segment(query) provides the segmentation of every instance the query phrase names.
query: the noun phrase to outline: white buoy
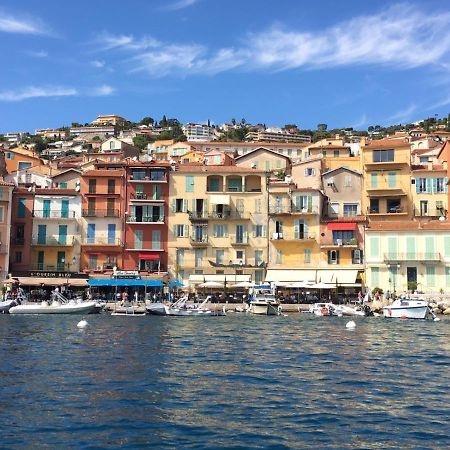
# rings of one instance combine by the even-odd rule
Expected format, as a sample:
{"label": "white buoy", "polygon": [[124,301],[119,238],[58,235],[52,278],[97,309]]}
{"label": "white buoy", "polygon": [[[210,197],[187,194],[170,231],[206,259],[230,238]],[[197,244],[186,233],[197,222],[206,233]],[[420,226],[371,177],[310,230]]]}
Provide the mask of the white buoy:
{"label": "white buoy", "polygon": [[354,321],[350,321],[346,323],[346,328],[348,329],[352,329],[356,328],[356,323]]}
{"label": "white buoy", "polygon": [[433,319],[436,323],[437,322],[441,320],[437,317],[433,317],[435,318]]}
{"label": "white buoy", "polygon": [[88,322],[85,320],[81,320],[77,325],[78,328],[86,328],[88,326]]}

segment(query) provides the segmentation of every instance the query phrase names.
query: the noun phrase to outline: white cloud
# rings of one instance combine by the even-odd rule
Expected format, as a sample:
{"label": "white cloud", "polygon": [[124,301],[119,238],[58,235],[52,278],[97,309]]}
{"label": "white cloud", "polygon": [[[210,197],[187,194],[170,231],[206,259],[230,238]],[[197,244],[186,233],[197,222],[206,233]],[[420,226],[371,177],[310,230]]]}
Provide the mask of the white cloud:
{"label": "white cloud", "polygon": [[166,6],[165,9],[174,11],[175,10],[180,10],[191,6],[197,3],[199,1],[197,0],[179,0],[175,2]]}
{"label": "white cloud", "polygon": [[26,52],[28,55],[37,58],[44,58],[48,57],[48,52],[47,52],[43,50],[37,51],[32,51],[34,50]]}
{"label": "white cloud", "polygon": [[93,96],[107,96],[111,95],[115,92],[114,88],[108,85],[103,85],[101,86],[92,88],[92,89],[88,91],[88,95]]}
{"label": "white cloud", "polygon": [[130,59],[126,59],[123,63],[133,63],[131,70],[144,71],[155,77],[168,75],[213,74],[236,69],[251,71],[278,71],[298,69],[324,69],[354,65],[383,65],[398,69],[405,69],[431,65],[442,65],[442,61],[450,56],[450,12],[431,11],[427,13],[406,4],[397,4],[378,14],[367,16],[359,16],[326,29],[309,32],[298,30],[290,30],[277,26],[261,32],[248,34],[240,47],[235,48],[227,46],[214,50],[198,43],[163,43],[152,37],[138,38],[132,35],[118,35],[104,34],[99,41],[100,50],[107,51],[121,50],[130,54]]}
{"label": "white cloud", "polygon": [[41,87],[33,86],[29,86],[21,89],[15,90],[8,90],[0,91],[0,101],[15,102],[34,98],[51,97],[73,96],[78,95],[77,89],[73,88],[64,87],[58,86],[49,86]]}
{"label": "white cloud", "polygon": [[363,127],[368,124],[368,119],[366,113],[363,113],[361,117],[355,123],[351,125],[354,129],[359,129],[362,127]]}
{"label": "white cloud", "polygon": [[14,33],[25,34],[47,34],[49,31],[39,19],[35,19],[27,18],[29,19],[20,18],[20,19],[0,11],[0,32]]}
{"label": "white cloud", "polygon": [[90,62],[91,65],[96,68],[103,68],[105,66],[105,62],[100,60],[94,60]]}
{"label": "white cloud", "polygon": [[407,107],[403,109],[398,111],[391,116],[386,119],[385,122],[388,123],[393,123],[397,122],[401,123],[409,121],[411,119],[411,115],[417,110],[416,104],[412,104]]}

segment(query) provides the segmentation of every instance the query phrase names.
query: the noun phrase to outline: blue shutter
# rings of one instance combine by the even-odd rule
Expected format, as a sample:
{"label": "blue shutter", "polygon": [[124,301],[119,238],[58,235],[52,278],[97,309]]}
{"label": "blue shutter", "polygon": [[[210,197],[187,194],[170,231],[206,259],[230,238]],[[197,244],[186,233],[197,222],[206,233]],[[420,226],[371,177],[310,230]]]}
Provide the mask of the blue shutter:
{"label": "blue shutter", "polygon": [[431,184],[431,180],[433,180],[429,177],[427,177],[426,180],[426,191],[427,193],[431,193],[432,186]]}
{"label": "blue shutter", "polygon": [[46,242],[46,225],[38,225],[38,236],[37,238],[38,242],[36,243],[41,244],[45,244]]}
{"label": "blue shutter", "polygon": [[115,244],[116,230],[116,225],[114,224],[108,224],[108,244],[112,245]]}
{"label": "blue shutter", "polygon": [[51,202],[49,199],[45,199],[43,202],[43,216],[41,217],[48,218],[50,217],[51,204]]}
{"label": "blue shutter", "polygon": [[447,193],[448,192],[448,188],[447,183],[448,183],[448,179],[446,176],[444,179],[444,193]]}
{"label": "blue shutter", "polygon": [[185,183],[186,183],[185,187],[185,191],[188,192],[194,192],[194,176],[186,176],[185,179]]}
{"label": "blue shutter", "polygon": [[59,225],[59,236],[58,241],[60,245],[66,245],[67,243],[67,225]]}
{"label": "blue shutter", "polygon": [[95,242],[95,224],[91,223],[89,223],[87,229],[87,244],[94,244]]}
{"label": "blue shutter", "polygon": [[61,207],[61,217],[64,218],[68,218],[69,216],[69,200],[62,200]]}
{"label": "blue shutter", "polygon": [[432,181],[432,192],[435,193],[437,192],[437,178],[433,178]]}
{"label": "blue shutter", "polygon": [[420,192],[420,178],[417,178],[415,179],[416,193],[418,193]]}

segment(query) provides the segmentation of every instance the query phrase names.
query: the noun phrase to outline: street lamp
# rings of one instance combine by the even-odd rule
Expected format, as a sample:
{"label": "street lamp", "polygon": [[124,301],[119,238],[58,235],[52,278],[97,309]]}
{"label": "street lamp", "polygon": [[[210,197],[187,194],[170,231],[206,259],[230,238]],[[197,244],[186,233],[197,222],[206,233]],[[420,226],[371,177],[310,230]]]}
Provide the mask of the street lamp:
{"label": "street lamp", "polygon": [[[393,292],[392,296],[394,300],[395,298],[396,294],[396,278],[399,272],[401,266],[399,265],[401,264],[390,265],[392,264],[387,264],[387,267],[389,271],[391,274],[393,282]],[[389,277],[389,283],[391,283],[391,277]],[[396,269],[396,271],[394,274],[394,269]]]}
{"label": "street lamp", "polygon": [[74,255],[71,261],[67,261],[67,264],[65,258],[61,258],[61,262],[63,263],[64,270],[65,269],[67,265],[66,278],[66,290],[69,283],[69,278],[70,266],[75,264],[76,260],[76,258]]}

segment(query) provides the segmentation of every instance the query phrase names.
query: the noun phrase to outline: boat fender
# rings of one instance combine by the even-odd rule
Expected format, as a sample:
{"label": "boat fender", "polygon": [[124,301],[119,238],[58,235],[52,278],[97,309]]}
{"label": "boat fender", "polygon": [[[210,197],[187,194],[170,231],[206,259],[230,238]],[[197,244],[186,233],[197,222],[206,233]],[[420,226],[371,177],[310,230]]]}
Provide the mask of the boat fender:
{"label": "boat fender", "polygon": [[354,321],[350,321],[346,323],[346,328],[348,329],[352,329],[356,328],[356,323]]}
{"label": "boat fender", "polygon": [[320,311],[322,315],[328,315],[329,313],[328,309],[326,307],[322,307]]}

